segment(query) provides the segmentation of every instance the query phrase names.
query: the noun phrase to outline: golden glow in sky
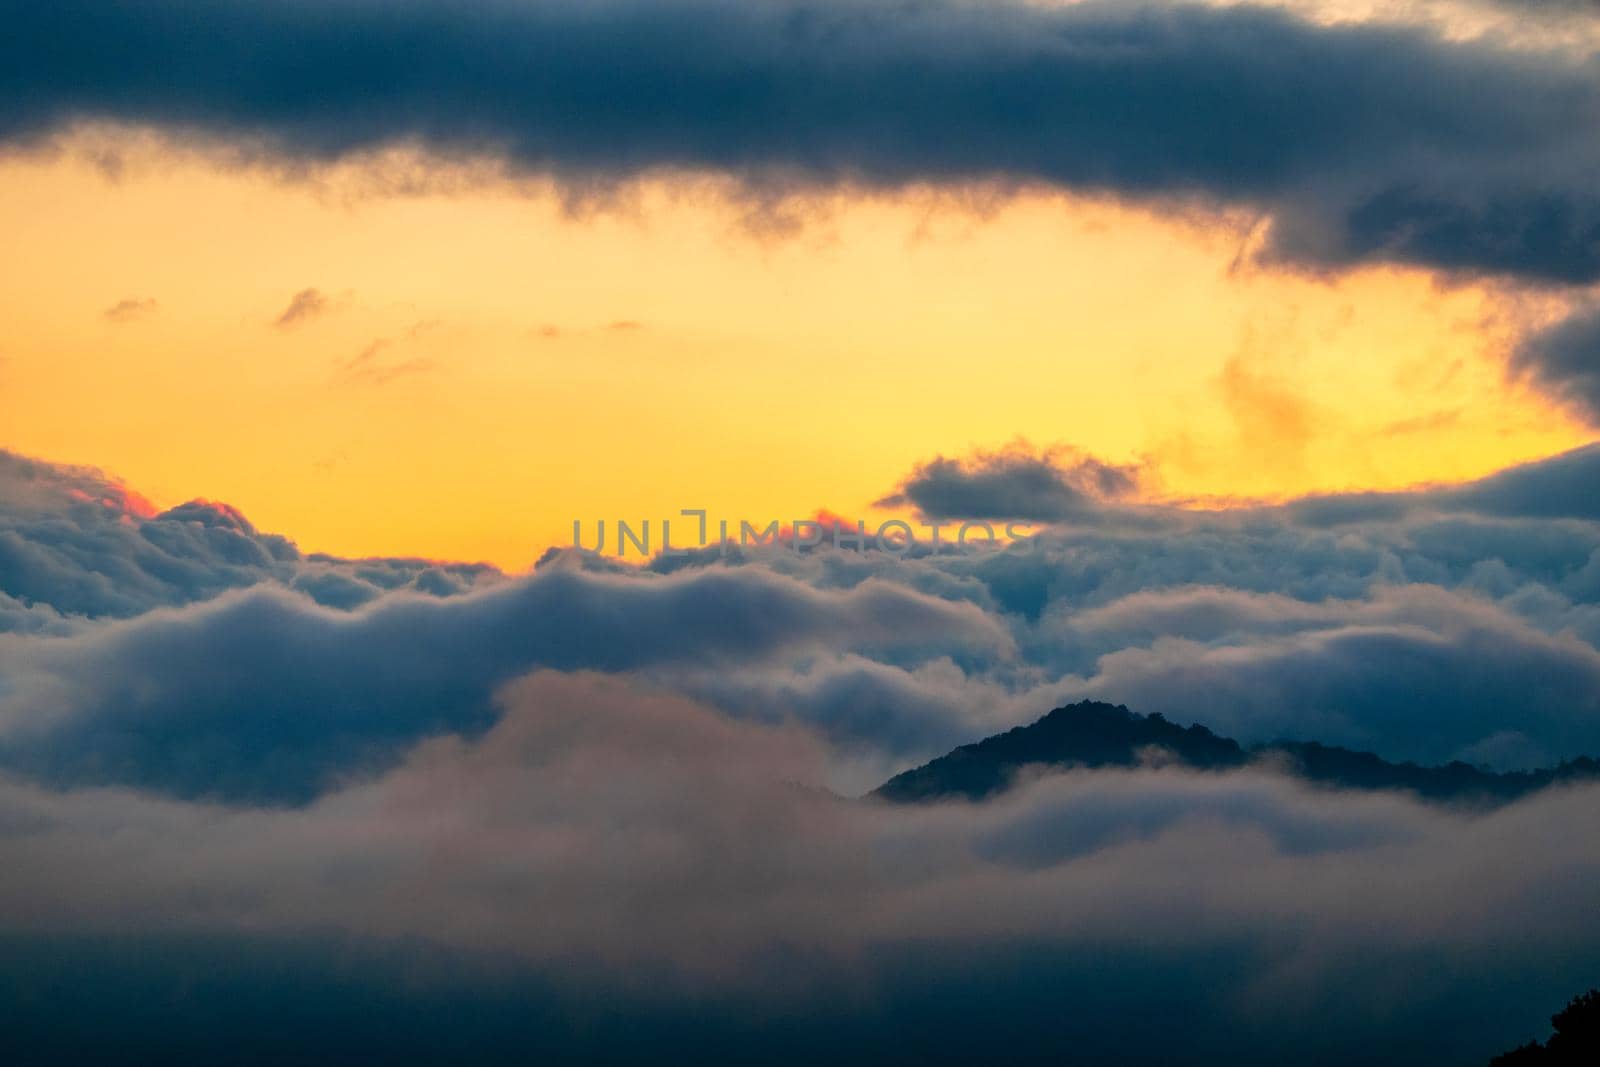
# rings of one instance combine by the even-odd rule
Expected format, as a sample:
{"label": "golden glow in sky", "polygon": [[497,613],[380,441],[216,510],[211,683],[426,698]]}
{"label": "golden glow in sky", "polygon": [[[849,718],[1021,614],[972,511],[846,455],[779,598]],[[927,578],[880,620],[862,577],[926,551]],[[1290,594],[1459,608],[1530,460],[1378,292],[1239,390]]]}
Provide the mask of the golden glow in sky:
{"label": "golden glow in sky", "polygon": [[89,146],[0,160],[0,315],[0,446],[46,459],[104,466],[164,507],[198,495],[230,501],[262,528],[289,534],[306,550],[479,559],[522,569],[546,546],[570,542],[572,519],[659,518],[690,506],[753,520],[864,512],[918,461],[1014,441],[1073,445],[1114,462],[1146,461],[1153,496],[1254,497],[1465,478],[1582,443],[1586,431],[1504,377],[1505,346],[1545,307],[1481,285],[1444,286],[1425,272],[1374,268],[1322,279],[1249,262],[1250,220],[1146,211],[1043,193],[962,205],[948,197],[836,198],[766,216],[698,181],[658,181],[576,209],[556,192],[482,180],[379,193],[365,172],[288,178],[110,136],[123,161],[111,168]]}

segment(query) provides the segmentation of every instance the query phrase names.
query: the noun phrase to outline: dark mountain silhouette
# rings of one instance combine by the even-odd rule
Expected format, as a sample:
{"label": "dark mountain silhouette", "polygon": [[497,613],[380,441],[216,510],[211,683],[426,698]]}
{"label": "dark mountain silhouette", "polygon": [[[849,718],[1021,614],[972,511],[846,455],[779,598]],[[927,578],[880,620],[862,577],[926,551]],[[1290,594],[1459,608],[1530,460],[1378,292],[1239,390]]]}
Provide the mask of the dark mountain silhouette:
{"label": "dark mountain silhouette", "polygon": [[1600,1062],[1600,988],[1576,997],[1561,1011],[1550,1018],[1554,1033],[1545,1043],[1533,1042],[1494,1058],[1488,1067],[1591,1067]]}
{"label": "dark mountain silhouette", "polygon": [[899,774],[872,794],[892,802],[917,802],[959,797],[979,801],[1008,789],[1023,768],[1067,770],[1073,768],[1131,767],[1156,762],[1204,771],[1226,771],[1254,764],[1312,783],[1340,789],[1406,791],[1433,802],[1487,806],[1506,803],[1562,781],[1600,778],[1600,763],[1587,757],[1538,771],[1495,773],[1461,762],[1429,767],[1387,761],[1372,753],[1309,742],[1281,741],[1247,748],[1200,725],[1182,727],[1157,714],[1143,717],[1117,705],[1087,701],[1054,710],[1035,722],[957,749],[926,764]]}

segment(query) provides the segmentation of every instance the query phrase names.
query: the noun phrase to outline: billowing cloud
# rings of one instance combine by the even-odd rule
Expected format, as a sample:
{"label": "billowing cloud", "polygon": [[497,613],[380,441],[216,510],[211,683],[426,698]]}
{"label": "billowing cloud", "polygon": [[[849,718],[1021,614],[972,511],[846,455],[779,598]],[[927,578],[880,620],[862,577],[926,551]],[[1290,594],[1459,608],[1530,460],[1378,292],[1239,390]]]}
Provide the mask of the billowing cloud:
{"label": "billowing cloud", "polygon": [[420,144],[443,156],[493,155],[517,171],[608,182],[660,168],[722,171],[778,189],[796,184],[893,188],[923,183],[1042,183],[1078,190],[1247,205],[1272,217],[1269,253],[1318,267],[1382,261],[1573,283],[1600,279],[1600,206],[1589,178],[1597,164],[1591,131],[1600,96],[1586,63],[1567,52],[1498,47],[1493,39],[1449,40],[1430,29],[1369,23],[1319,24],[1268,8],[1092,3],[1061,6],[794,0],[753,5],[722,0],[551,2],[472,8],[421,0],[392,5],[247,2],[106,4],[69,0],[11,11],[0,51],[0,136],[16,143],[44,137],[78,120],[116,120],[224,140],[245,150],[317,162],[397,143]]}
{"label": "billowing cloud", "polygon": [[0,762],[51,780],[129,783],[174,793],[295,801],[314,795],[336,777],[381,765],[406,745],[431,734],[481,730],[493,719],[488,697],[496,686],[535,666],[629,670],[668,662],[687,665],[761,661],[783,651],[796,654],[850,648],[924,658],[949,653],[1004,655],[1010,639],[1004,628],[970,605],[937,600],[891,583],[869,580],[847,591],[827,592],[757,569],[711,570],[649,580],[551,567],[525,579],[459,597],[393,596],[353,613],[324,608],[282,590],[268,588],[217,599],[203,606],[87,628],[79,640],[0,636],[0,658],[9,684],[0,693]]}
{"label": "billowing cloud", "polygon": [[[1427,761],[1443,757],[1523,766],[1557,762],[1558,756],[1600,750],[1600,651],[1568,635],[1548,635],[1481,602],[1422,589],[1387,592],[1373,605],[1318,606],[1250,601],[1228,605],[1213,597],[1211,618],[1203,610],[1204,594],[1159,605],[1187,611],[1200,640],[1184,636],[1184,623],[1164,628],[1145,645],[1131,645],[1101,657],[1085,694],[1115,693],[1118,699],[1183,722],[1200,722],[1248,740],[1313,739],[1383,750],[1394,758]],[[1235,634],[1253,629],[1259,635],[1247,642],[1203,640],[1223,628]],[[1232,626],[1216,624],[1230,606],[1255,615]]]}
{"label": "billowing cloud", "polygon": [[[458,592],[500,578],[495,568],[476,564],[442,564],[420,559],[341,560],[322,555],[304,555],[284,536],[260,532],[234,507],[198,499],[163,512],[119,482],[96,470],[48,464],[0,450],[0,590],[16,608],[68,617],[132,617],[157,607],[176,606],[209,599],[227,590],[273,581],[300,590],[325,605],[352,609],[390,590],[409,588],[435,593]],[[13,618],[6,601],[0,601],[0,630],[29,628]]]}
{"label": "billowing cloud", "polygon": [[979,452],[959,460],[940,456],[918,466],[895,492],[876,502],[880,508],[910,505],[927,518],[974,519],[1015,519],[1050,523],[1087,515],[1104,502],[1129,495],[1137,488],[1139,469],[1136,465],[1115,465],[1063,448],[1036,451],[1023,444],[994,452]]}
{"label": "billowing cloud", "polygon": [[118,522],[151,517],[157,512],[154,506],[119,480],[93,468],[49,463],[0,449],[0,502],[8,515],[35,518],[69,518],[84,514],[103,514]]}

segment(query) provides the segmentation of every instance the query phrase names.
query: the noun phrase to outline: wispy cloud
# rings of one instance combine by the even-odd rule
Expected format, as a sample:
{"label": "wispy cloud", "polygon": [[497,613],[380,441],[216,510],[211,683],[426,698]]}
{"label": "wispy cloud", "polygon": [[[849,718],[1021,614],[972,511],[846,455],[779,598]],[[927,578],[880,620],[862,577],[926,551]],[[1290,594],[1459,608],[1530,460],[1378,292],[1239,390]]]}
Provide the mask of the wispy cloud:
{"label": "wispy cloud", "polygon": [[392,351],[397,342],[392,338],[379,338],[370,343],[355,356],[341,364],[339,370],[340,379],[347,383],[374,386],[386,385],[400,378],[432,370],[435,365],[432,359],[420,356],[398,359],[386,359],[385,354]]}
{"label": "wispy cloud", "polygon": [[333,306],[333,300],[316,288],[307,288],[295,293],[285,308],[273,322],[280,328],[287,328],[321,316],[329,311]]}
{"label": "wispy cloud", "polygon": [[159,306],[154,298],[126,298],[105,309],[101,316],[108,321],[120,324],[136,321],[147,317],[155,313]]}
{"label": "wispy cloud", "polygon": [[645,323],[636,319],[617,319],[598,326],[564,326],[553,323],[544,323],[534,328],[531,332],[533,336],[545,341],[554,341],[572,337],[591,336],[598,334],[628,334],[641,332],[646,329]]}

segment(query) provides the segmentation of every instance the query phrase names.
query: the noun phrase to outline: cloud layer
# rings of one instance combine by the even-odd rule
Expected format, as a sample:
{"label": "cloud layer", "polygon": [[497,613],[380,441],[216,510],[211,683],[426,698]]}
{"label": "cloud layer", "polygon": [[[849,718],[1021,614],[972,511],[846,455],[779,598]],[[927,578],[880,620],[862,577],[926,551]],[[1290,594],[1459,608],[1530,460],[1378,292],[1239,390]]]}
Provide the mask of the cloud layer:
{"label": "cloud layer", "polygon": [[[1461,485],[1211,514],[1103,501],[1086,492],[1063,521],[1008,549],[916,544],[908,553],[776,547],[658,559],[638,569],[569,549],[520,578],[406,561],[341,561],[306,555],[223,504],[196,501],[161,513],[105,474],[8,456],[0,466],[0,608],[0,902],[0,987],[8,1031],[44,1061],[139,1059],[181,1030],[199,1059],[217,1059],[241,1033],[297,1034],[252,1046],[351,1062],[406,1062],[424,1049],[483,1062],[641,1053],[636,1041],[768,1061],[969,1062],[1001,1031],[1018,1059],[1073,1053],[1134,1063],[1470,1061],[1527,1039],[1600,959],[1596,788],[1560,787],[1487,814],[1427,806],[1403,796],[1310,791],[1262,767],[1220,775],[1151,768],[1046,776],[989,803],[899,807],[856,798],[893,772],[1081,697],[1101,697],[1259,741],[1284,736],[1353,744],[1392,757],[1521,767],[1600,750],[1600,523],[1591,510],[1592,448]],[[1084,457],[1005,454],[915,471],[971,479],[1008,512],[1102,470]],[[1183,1028],[1132,1026],[1153,1000]],[[77,1026],[87,996],[104,1029]]]}
{"label": "cloud layer", "polygon": [[[1005,1054],[1025,1058],[1061,1050],[1126,1062],[1333,1063],[1405,1053],[1450,1061],[1509,1042],[1517,1023],[1571,981],[1600,938],[1594,789],[1559,791],[1478,819],[1426,809],[1400,798],[1316,795],[1252,773],[1213,777],[1153,771],[1084,774],[1040,781],[999,803],[907,809],[845,801],[797,784],[816,774],[823,753],[802,730],[730,721],[709,708],[600,675],[540,673],[506,690],[498,723],[476,741],[449,736],[422,746],[387,774],[289,812],[179,804],[124,791],[51,792],[0,782],[0,860],[12,874],[0,886],[0,918],[37,953],[52,930],[139,930],[158,987],[184,964],[163,959],[163,940],[226,937],[234,961],[262,959],[267,1004],[308,965],[278,965],[243,938],[293,943],[333,929],[359,946],[423,942],[481,963],[444,965],[449,983],[521,989],[522,1011],[556,1015],[532,1047],[622,1053],[636,1027],[651,1033],[664,1010],[677,1017],[687,1047],[764,1048],[763,1060],[806,1062],[833,1028],[895,1031],[897,1050],[870,1036],[825,1047],[847,1062],[960,1059],[976,1055],[971,1026],[1015,1035]],[[411,992],[439,987],[441,963],[408,953]],[[1129,1026],[1149,996],[1192,1027]],[[213,994],[207,984],[145,1009],[171,1019]],[[598,1034],[551,1008],[597,996]],[[950,1000],[965,1004],[978,987],[1006,991],[960,1011],[966,1036],[947,1030]],[[464,1035],[433,1012],[422,1039],[454,1046]],[[380,999],[400,994],[363,974],[341,995]],[[15,1011],[24,1032],[44,1025],[37,995]],[[799,1044],[770,1041],[803,1017]],[[1485,987],[1498,991],[1500,1011],[1484,1011]],[[729,1016],[767,1020],[752,1034]],[[102,968],[89,987],[127,969]]]}
{"label": "cloud layer", "polygon": [[[2,516],[0,591],[10,636],[0,635],[0,765],[58,784],[127,784],[179,796],[303,804],[350,777],[378,773],[427,736],[480,733],[494,722],[493,690],[535,667],[625,672],[752,722],[797,724],[816,733],[830,755],[826,783],[849,792],[866,790],[894,771],[1077,698],[1094,697],[1213,726],[1245,740],[1312,739],[1370,749],[1390,758],[1525,767],[1600,751],[1600,526],[1591,515],[1592,448],[1463,485],[1376,496],[1320,498],[1229,514],[1077,501],[1071,520],[1006,549],[920,544],[907,553],[776,547],[658,559],[641,571],[578,552],[554,553],[536,573],[518,578],[413,561],[341,561],[305,556],[224,505],[195,502],[158,515],[103,476],[10,458],[15,504]],[[1056,505],[1063,482],[1011,480],[1011,459],[945,463],[1007,493],[1001,513]]]}

